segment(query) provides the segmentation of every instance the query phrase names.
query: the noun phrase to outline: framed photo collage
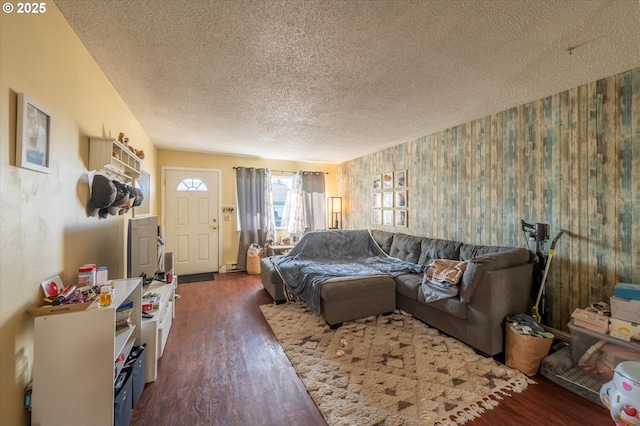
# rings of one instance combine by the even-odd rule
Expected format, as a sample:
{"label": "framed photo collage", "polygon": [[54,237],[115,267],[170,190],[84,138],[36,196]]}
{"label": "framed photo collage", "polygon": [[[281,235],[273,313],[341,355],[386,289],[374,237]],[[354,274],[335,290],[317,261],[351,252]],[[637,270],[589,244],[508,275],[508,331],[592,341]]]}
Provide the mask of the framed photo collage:
{"label": "framed photo collage", "polygon": [[371,195],[372,199],[371,222],[374,225],[378,225],[404,227],[408,227],[408,213],[407,208],[408,204],[407,195],[407,170],[399,170],[371,176]]}

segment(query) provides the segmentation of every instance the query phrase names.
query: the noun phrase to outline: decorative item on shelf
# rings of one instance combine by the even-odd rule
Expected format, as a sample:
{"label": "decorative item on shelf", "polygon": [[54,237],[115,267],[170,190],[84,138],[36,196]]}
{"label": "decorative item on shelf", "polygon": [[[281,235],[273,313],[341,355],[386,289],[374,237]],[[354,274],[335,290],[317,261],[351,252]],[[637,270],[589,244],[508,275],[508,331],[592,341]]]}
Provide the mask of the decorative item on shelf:
{"label": "decorative item on shelf", "polygon": [[[130,145],[129,144],[129,138],[125,136],[124,132],[120,132],[117,140],[125,146],[132,153],[136,156],[141,160],[145,158],[145,155],[143,150],[139,150]],[[119,155],[114,151],[114,157],[119,159]]]}
{"label": "decorative item on shelf", "polygon": [[329,197],[329,202],[330,222],[331,220],[329,229],[340,229],[342,225],[342,197]]}

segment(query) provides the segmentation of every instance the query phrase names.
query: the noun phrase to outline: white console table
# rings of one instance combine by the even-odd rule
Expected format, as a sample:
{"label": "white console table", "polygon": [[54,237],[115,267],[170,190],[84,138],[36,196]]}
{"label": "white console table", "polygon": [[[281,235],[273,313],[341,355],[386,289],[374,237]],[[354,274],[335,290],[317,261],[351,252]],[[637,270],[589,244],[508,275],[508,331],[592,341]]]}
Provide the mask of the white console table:
{"label": "white console table", "polygon": [[157,364],[163,353],[175,314],[175,292],[177,285],[177,276],[173,275],[171,283],[166,283],[159,281],[154,281],[145,289],[144,294],[155,293],[160,295],[160,299],[159,308],[150,312],[154,318],[142,319],[141,336],[141,341],[146,344],[146,355],[145,382],[149,383],[155,381],[157,377]]}

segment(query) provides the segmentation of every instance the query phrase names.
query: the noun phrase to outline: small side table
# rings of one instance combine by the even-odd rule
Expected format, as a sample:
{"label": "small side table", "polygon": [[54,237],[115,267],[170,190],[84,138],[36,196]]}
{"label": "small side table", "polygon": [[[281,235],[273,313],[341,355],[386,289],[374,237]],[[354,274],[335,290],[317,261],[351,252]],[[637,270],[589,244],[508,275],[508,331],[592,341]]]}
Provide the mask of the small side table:
{"label": "small side table", "polygon": [[294,248],[294,245],[270,245],[269,247],[268,245],[267,256],[271,256],[279,254],[284,254]]}

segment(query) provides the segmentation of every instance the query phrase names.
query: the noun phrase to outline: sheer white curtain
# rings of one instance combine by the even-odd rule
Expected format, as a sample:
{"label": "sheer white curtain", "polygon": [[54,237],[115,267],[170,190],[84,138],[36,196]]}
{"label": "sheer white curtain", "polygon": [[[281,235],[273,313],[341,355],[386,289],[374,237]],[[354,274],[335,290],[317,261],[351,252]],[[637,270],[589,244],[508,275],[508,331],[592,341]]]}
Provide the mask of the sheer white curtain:
{"label": "sheer white curtain", "polygon": [[325,197],[325,187],[324,172],[296,171],[293,176],[292,187],[290,193],[289,212],[290,216],[286,234],[301,234],[308,230],[326,229]]}
{"label": "sheer white curtain", "polygon": [[276,234],[274,211],[271,184],[271,174],[269,169],[263,169],[236,167],[236,191],[238,206],[238,218],[240,230],[240,236],[237,268],[241,270],[246,269],[247,250],[253,242],[262,245],[269,240],[275,240]]}

